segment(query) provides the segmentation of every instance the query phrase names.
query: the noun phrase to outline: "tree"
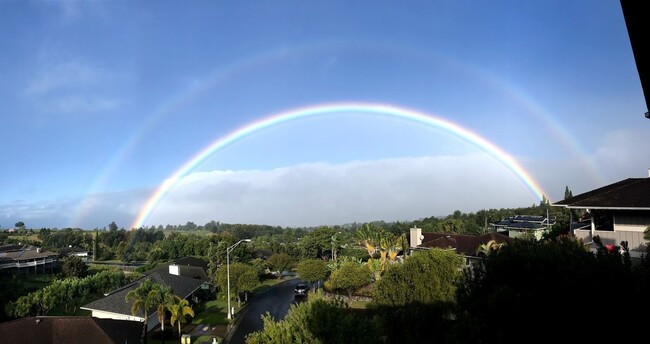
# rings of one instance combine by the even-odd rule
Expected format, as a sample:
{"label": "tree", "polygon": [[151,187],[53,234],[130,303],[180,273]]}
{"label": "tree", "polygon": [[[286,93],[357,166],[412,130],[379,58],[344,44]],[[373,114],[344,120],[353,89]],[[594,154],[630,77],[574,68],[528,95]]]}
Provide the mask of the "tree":
{"label": "tree", "polygon": [[156,307],[158,320],[161,325],[162,340],[164,344],[165,335],[164,331],[165,317],[165,311],[170,305],[174,303],[174,296],[172,288],[170,286],[155,284],[154,285],[147,295],[147,297],[152,305]]}
{"label": "tree", "polygon": [[186,322],[186,316],[194,317],[194,312],[191,307],[188,300],[182,299],[178,296],[174,296],[173,300],[167,307],[171,314],[170,318],[170,322],[174,327],[174,324],[178,324],[178,328],[179,338],[181,338],[181,324]]}
{"label": "tree", "polygon": [[340,269],[336,270],[331,274],[330,278],[326,283],[326,287],[330,288],[330,289],[346,293],[348,296],[349,300],[352,300],[352,296],[355,291],[372,282],[372,274],[367,268],[353,262],[347,262],[342,265]]}
{"label": "tree", "polygon": [[271,255],[268,259],[269,263],[274,270],[279,272],[278,278],[281,279],[283,276],[283,271],[289,270],[293,263],[291,258],[288,254],[284,253],[278,253]]}
{"label": "tree", "polygon": [[24,229],[25,227],[25,223],[23,221],[19,221],[15,223],[15,227],[19,229]]}
{"label": "tree", "polygon": [[568,199],[573,197],[571,190],[570,190],[567,185],[565,188],[564,195],[564,200]]}
{"label": "tree", "polygon": [[304,259],[298,263],[296,269],[298,274],[302,280],[312,283],[312,285],[316,282],[326,279],[329,273],[329,269],[326,262],[321,259]]}
{"label": "tree", "polygon": [[118,226],[115,222],[114,220],[113,222],[111,222],[108,226],[109,231],[116,231],[118,230]]}
{"label": "tree", "polygon": [[[148,323],[148,309],[153,306],[153,300],[149,297],[149,293],[154,289],[155,283],[149,279],[145,279],[136,289],[131,290],[126,294],[125,299],[127,303],[133,299],[133,303],[131,309],[132,315],[136,315],[137,311],[140,310],[143,312],[144,322],[144,328],[147,329]],[[146,330],[143,334],[143,340],[145,344],[147,341]]]}
{"label": "tree", "polygon": [[[607,342],[601,337],[609,333],[618,335],[627,328],[640,325],[644,320],[628,317],[621,317],[621,308],[632,306],[639,309],[648,309],[647,286],[638,281],[633,269],[626,258],[627,254],[621,254],[617,246],[599,247],[598,254],[593,254],[580,241],[570,237],[559,237],[552,241],[516,240],[487,256],[483,263],[465,276],[458,293],[458,324],[461,330],[458,334],[471,338],[460,338],[459,342],[465,342],[504,343],[518,341],[534,331],[536,335],[535,341],[552,342],[565,338],[557,331],[540,331],[536,324],[547,321],[552,314],[554,324],[571,324],[577,328],[593,327],[592,318],[597,314],[600,323],[608,325],[607,331],[584,331],[581,335],[581,341]],[[510,326],[507,330],[498,326],[503,319],[509,319]],[[582,303],[575,300],[587,300]]]}
{"label": "tree", "polygon": [[[242,263],[232,263],[230,266],[230,287],[231,295],[236,295],[239,307],[241,307],[241,300],[240,293],[253,291],[259,284],[258,276],[256,270],[250,265]],[[228,289],[228,279],[226,266],[222,266],[217,273],[216,283],[220,288],[223,293]]]}
{"label": "tree", "polygon": [[431,249],[424,252],[417,252],[405,260],[403,264],[391,265],[376,286],[374,293],[374,301],[377,305],[388,306],[404,306],[415,303],[424,304],[449,304],[455,302],[456,285],[460,276],[463,261],[461,256],[451,251],[439,249]]}
{"label": "tree", "polygon": [[305,235],[300,239],[299,245],[302,257],[307,258],[319,258],[328,257],[331,252],[331,237],[337,232],[333,229],[325,226],[324,227],[320,227]]}
{"label": "tree", "polygon": [[62,272],[64,276],[69,277],[76,277],[81,278],[86,276],[88,270],[88,266],[83,262],[81,258],[73,255],[74,256],[69,256],[64,258],[62,264]]}
{"label": "tree", "polygon": [[246,344],[281,343],[354,343],[361,344],[365,343],[372,344],[377,343],[381,335],[381,326],[367,317],[359,316],[357,312],[349,312],[346,303],[340,299],[327,299],[321,295],[315,293],[308,301],[292,305],[283,320],[276,322],[268,313],[262,316],[264,326],[263,330],[249,334],[246,339]]}

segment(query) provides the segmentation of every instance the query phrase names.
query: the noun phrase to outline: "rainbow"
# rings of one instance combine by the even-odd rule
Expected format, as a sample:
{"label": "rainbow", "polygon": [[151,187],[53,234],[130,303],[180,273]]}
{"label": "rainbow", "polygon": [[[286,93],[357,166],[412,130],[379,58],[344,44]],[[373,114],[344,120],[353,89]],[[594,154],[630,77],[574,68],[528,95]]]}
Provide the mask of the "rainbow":
{"label": "rainbow", "polygon": [[422,112],[386,104],[370,103],[331,103],[299,108],[274,114],[245,125],[217,139],[200,151],[165,180],[151,195],[140,210],[132,224],[131,228],[140,228],[165,196],[186,174],[195,168],[211,155],[229,145],[256,132],[287,122],[302,118],[311,117],[331,113],[341,113],[352,112],[386,116],[418,123],[440,129],[461,139],[473,145],[486,152],[512,172],[538,200],[542,200],[542,195],[547,195],[529,173],[511,156],[499,147],[475,133],[448,120]]}

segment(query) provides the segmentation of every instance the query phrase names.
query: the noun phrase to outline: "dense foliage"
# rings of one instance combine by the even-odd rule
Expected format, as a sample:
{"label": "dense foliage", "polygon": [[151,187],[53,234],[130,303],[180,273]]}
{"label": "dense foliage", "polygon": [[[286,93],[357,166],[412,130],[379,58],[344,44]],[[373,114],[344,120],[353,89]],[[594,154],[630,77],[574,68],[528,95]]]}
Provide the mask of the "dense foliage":
{"label": "dense foliage", "polygon": [[263,315],[264,330],[249,334],[246,340],[247,344],[261,344],[308,343],[312,344],[325,343],[377,343],[379,331],[378,326],[363,315],[351,313],[343,301],[335,299],[326,299],[313,293],[308,302],[292,305],[289,311],[283,320],[276,322],[269,314]]}
{"label": "dense foliage", "polygon": [[455,302],[456,288],[463,262],[462,257],[451,251],[439,249],[432,249],[422,252],[417,252],[404,261],[404,263],[391,265],[376,286],[374,294],[374,302],[381,306],[404,306],[415,303],[428,304],[446,304]]}
{"label": "dense foliage", "polygon": [[64,314],[71,315],[75,313],[78,307],[101,296],[105,293],[118,288],[128,282],[127,277],[120,271],[113,271],[105,270],[94,275],[83,278],[78,278],[74,277],[56,280],[48,286],[20,297],[17,300],[6,305],[5,309],[6,313],[14,317],[20,317],[40,315],[46,315],[51,310],[55,308],[61,309]]}

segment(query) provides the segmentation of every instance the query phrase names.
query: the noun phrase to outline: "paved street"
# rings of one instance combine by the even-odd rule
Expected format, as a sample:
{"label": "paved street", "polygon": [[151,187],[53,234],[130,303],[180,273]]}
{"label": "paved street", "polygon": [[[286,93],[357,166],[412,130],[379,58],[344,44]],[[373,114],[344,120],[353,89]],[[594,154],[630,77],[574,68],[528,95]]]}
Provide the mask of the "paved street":
{"label": "paved street", "polygon": [[268,311],[276,320],[283,319],[289,309],[290,305],[294,303],[294,288],[299,283],[299,279],[292,279],[269,289],[251,299],[248,305],[240,316],[236,324],[227,343],[232,344],[240,344],[245,343],[245,336],[252,332],[263,329],[263,323],[260,317]]}

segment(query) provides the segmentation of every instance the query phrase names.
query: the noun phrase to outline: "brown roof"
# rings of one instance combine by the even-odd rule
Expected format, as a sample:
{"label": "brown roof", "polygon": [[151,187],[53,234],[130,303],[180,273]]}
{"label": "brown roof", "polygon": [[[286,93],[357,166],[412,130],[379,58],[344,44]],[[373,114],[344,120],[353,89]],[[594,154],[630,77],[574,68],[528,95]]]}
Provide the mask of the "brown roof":
{"label": "brown roof", "polygon": [[144,323],[133,321],[95,318],[91,317],[27,317],[4,323],[0,323],[0,336],[2,343],[30,343],[49,344],[78,343],[111,344],[140,343]]}
{"label": "brown roof", "polygon": [[629,178],[585,193],[584,193],[565,200],[554,203],[555,206],[564,206],[568,208],[592,208],[646,210],[650,209],[650,178]]}
{"label": "brown roof", "polygon": [[440,248],[451,248],[455,249],[456,253],[468,256],[476,256],[476,252],[480,245],[488,243],[490,240],[494,240],[498,244],[506,242],[510,242],[514,239],[504,235],[496,233],[489,233],[478,236],[472,235],[466,235],[442,233],[434,233],[427,232],[423,233],[423,242],[419,247]]}

